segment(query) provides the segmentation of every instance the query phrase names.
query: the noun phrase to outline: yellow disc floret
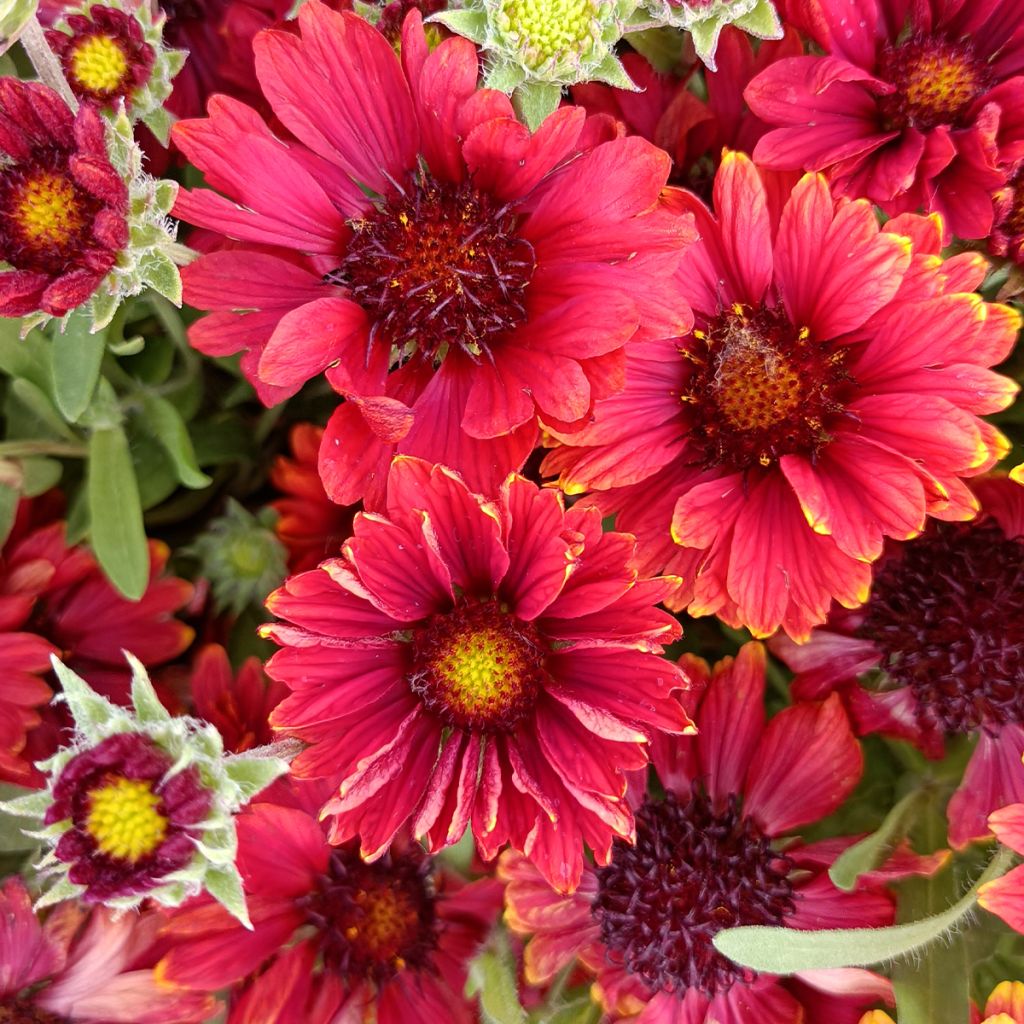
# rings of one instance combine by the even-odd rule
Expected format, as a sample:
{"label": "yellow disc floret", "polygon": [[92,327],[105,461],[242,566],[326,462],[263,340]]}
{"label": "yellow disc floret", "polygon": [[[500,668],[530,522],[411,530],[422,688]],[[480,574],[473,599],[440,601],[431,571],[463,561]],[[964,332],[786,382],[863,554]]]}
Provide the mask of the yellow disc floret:
{"label": "yellow disc floret", "polygon": [[13,202],[13,218],[25,243],[31,249],[59,248],[73,239],[81,229],[84,219],[74,184],[63,174],[53,171],[41,171],[26,180],[18,189]]}
{"label": "yellow disc floret", "polygon": [[750,338],[746,344],[739,344],[723,352],[719,364],[715,400],[726,421],[737,430],[765,430],[787,418],[799,405],[803,392],[801,378],[790,360],[756,338]]}
{"label": "yellow disc floret", "polygon": [[161,813],[161,797],[155,794],[149,781],[128,779],[120,776],[112,776],[88,793],[90,809],[86,819],[86,829],[95,841],[99,852],[114,858],[135,862],[155,852],[165,837],[168,826],[167,818]]}
{"label": "yellow disc floret", "polygon": [[83,89],[93,93],[106,94],[117,92],[129,67],[128,57],[116,39],[106,35],[95,34],[84,37],[71,55],[70,64],[71,74]]}
{"label": "yellow disc floret", "polygon": [[598,17],[601,7],[592,0],[503,0],[497,19],[498,26],[506,35],[517,42],[523,61],[531,68],[538,68],[550,61],[587,57],[601,37],[601,27]]}

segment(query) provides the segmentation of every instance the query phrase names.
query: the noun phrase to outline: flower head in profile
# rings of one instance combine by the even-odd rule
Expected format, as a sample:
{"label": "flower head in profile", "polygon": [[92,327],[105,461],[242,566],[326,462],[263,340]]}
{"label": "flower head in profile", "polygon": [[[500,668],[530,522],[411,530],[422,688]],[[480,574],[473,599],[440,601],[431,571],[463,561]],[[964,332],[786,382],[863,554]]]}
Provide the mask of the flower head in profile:
{"label": "flower head in profile", "polygon": [[697,326],[681,339],[635,342],[628,348],[626,389],[596,405],[592,424],[572,435],[551,431],[562,443],[544,462],[571,494],[590,489],[605,513],[617,513],[616,525],[637,535],[648,570],[673,572],[685,581],[671,602],[696,614],[714,613],[763,637],[781,628],[799,640],[825,619],[833,600],[850,609],[864,602],[885,537],[907,539],[922,531],[928,516],[957,521],[974,517],[978,502],[962,480],[990,469],[1008,450],[1007,438],[980,417],[1008,407],[1019,387],[990,370],[1011,352],[1021,321],[1017,312],[974,295],[986,263],[975,253],[943,263],[937,256],[941,227],[932,219],[901,217],[881,229],[867,201],[834,201],[822,175],[806,175],[790,190],[787,182],[766,181],[748,157],[729,153],[714,180],[714,215],[687,192],[678,201],[695,214],[702,239],[688,251],[679,272]]}
{"label": "flower head in profile", "polygon": [[697,55],[712,71],[716,71],[716,52],[722,30],[731,25],[759,39],[774,40],[782,37],[783,31],[773,0],[643,0],[647,9],[660,23],[682,28],[690,32]]}
{"label": "flower head in profile", "polygon": [[287,763],[266,750],[224,758],[221,737],[213,726],[186,717],[172,717],[160,703],[141,663],[127,655],[133,670],[131,711],[111,704],[54,657],[53,662],[76,727],[74,742],[38,766],[49,777],[46,790],[9,801],[3,807],[11,814],[41,818],[45,829],[36,833],[50,848],[37,867],[54,881],[36,904],[41,908],[71,897],[120,909],[135,908],[147,897],[172,907],[205,888],[246,926],[249,920],[235,863],[236,845],[234,815],[244,803],[287,770]]}
{"label": "flower head in profile", "polygon": [[761,73],[745,90],[752,111],[775,128],[759,141],[753,156],[765,168],[825,171],[836,194],[869,199],[891,215],[922,209],[941,213],[953,234],[963,238],[984,238],[993,226],[993,193],[1005,185],[1011,170],[1024,156],[1024,33],[1019,32],[1018,0],[981,0],[968,4],[952,0],[910,5],[903,0],[880,0],[852,11],[847,0],[812,0],[806,3],[787,3],[784,9],[824,52],[781,60]]}
{"label": "flower head in profile", "polygon": [[166,219],[176,195],[176,183],[152,179],[141,171],[142,153],[134,142],[130,123],[123,113],[107,123],[92,104],[82,104],[74,115],[59,95],[43,84],[0,77],[0,117],[4,125],[0,145],[0,260],[10,268],[0,271],[0,316],[27,317],[24,329],[87,304],[95,330],[107,325],[124,296],[138,293],[147,285],[180,304],[180,280],[177,268],[164,250],[173,240],[173,231]]}
{"label": "flower head in profile", "polygon": [[343,1018],[342,1010],[385,1024],[436,1021],[469,1024],[475,1019],[463,995],[469,961],[495,922],[500,906],[500,886],[490,878],[467,884],[415,844],[400,839],[372,864],[361,860],[356,843],[331,845],[316,810],[330,789],[321,783],[291,783],[278,789],[273,801],[256,801],[239,816],[239,864],[253,915],[253,930],[249,933],[223,909],[204,896],[173,913],[163,935],[171,948],[157,968],[157,976],[167,987],[217,991],[256,975],[232,1000],[231,1024],[330,1024]]}
{"label": "flower head in profile", "polygon": [[615,45],[629,28],[637,6],[637,0],[470,0],[464,7],[439,13],[430,19],[479,44],[487,63],[484,85],[511,95],[529,128],[534,129],[560,105],[562,87],[594,80],[625,89],[637,89],[616,54]]}
{"label": "flower head in profile", "polygon": [[148,4],[126,4],[116,0],[86,0],[79,6],[67,6],[46,35],[47,42],[60,60],[69,85],[76,96],[107,111],[115,110],[122,100],[132,121],[142,121],[166,146],[171,120],[163,105],[171,91],[171,80],[185,64],[186,51],[169,49],[163,45],[162,32],[165,16],[154,17]]}
{"label": "flower head in profile", "polygon": [[712,670],[698,658],[684,658],[695,689],[682,695],[699,729],[694,739],[662,736],[652,744],[652,759],[665,796],[638,796],[636,843],[616,841],[607,865],[586,868],[577,892],[559,896],[523,856],[508,850],[499,861],[499,874],[506,882],[506,921],[515,932],[531,937],[525,949],[525,976],[531,984],[545,984],[576,957],[595,976],[597,996],[612,1019],[628,1017],[644,1024],[667,1024],[672,1021],[800,1024],[816,1006],[823,1020],[836,1020],[887,997],[887,982],[864,971],[807,971],[787,979],[751,972],[718,954],[711,940],[721,929],[743,925],[783,926],[807,930],[841,927],[879,927],[892,922],[894,906],[883,886],[886,877],[937,869],[943,858],[918,858],[904,847],[883,870],[862,878],[854,892],[840,892],[829,879],[828,868],[854,838],[842,838],[806,843],[792,833],[835,811],[857,784],[862,768],[862,754],[838,699],[789,707],[765,722],[765,654],[760,644],[749,644]]}
{"label": "flower head in profile", "polygon": [[[298,11],[298,33],[268,30],[255,40],[257,72],[267,99],[286,131],[278,137],[254,111],[224,98],[212,101],[208,119],[180,122],[173,131],[178,146],[224,196],[207,189],[183,192],[175,209],[182,218],[242,243],[201,257],[183,271],[190,304],[214,311],[191,327],[190,340],[202,352],[221,355],[243,350],[242,369],[267,404],[278,402],[321,373],[345,400],[326,426],[319,467],[331,499],[380,509],[391,455],[410,454],[456,468],[473,487],[493,495],[506,475],[521,466],[538,437],[538,415],[567,427],[585,421],[596,398],[621,388],[625,343],[642,331],[666,332],[665,278],[693,236],[692,218],[668,212],[662,198],[669,158],[642,139],[611,138],[607,120],[588,121],[581,109],[558,110],[532,135],[515,118],[507,96],[477,87],[479,61],[472,42],[454,37],[429,50],[418,10],[405,19],[400,59],[385,38],[364,20],[311,0]],[[681,299],[669,320],[689,322]]]}
{"label": "flower head in profile", "polygon": [[0,1012],[9,1024],[51,1024],[72,1020],[81,1024],[197,1024],[209,1020],[218,1007],[210,995],[159,984],[152,969],[159,955],[159,929],[165,921],[157,911],[126,915],[103,907],[84,908],[70,900],[40,915],[33,912],[30,896],[21,877],[7,877],[0,889]]}
{"label": "flower head in profile", "polygon": [[860,610],[837,610],[804,646],[779,637],[773,643],[774,650],[796,673],[792,691],[800,698],[820,698],[834,691],[842,695],[858,733],[878,732],[911,741],[932,757],[942,757],[948,739],[967,735],[979,737],[961,782],[948,807],[950,841],[955,847],[989,835],[988,816],[1005,805],[1024,802],[1024,580],[1024,488],[1002,476],[980,479],[972,485],[983,512],[970,523],[932,523],[917,539],[891,544],[878,564],[867,603]]}
{"label": "flower head in profile", "polygon": [[633,537],[602,531],[598,511],[577,506],[566,513],[559,494],[511,475],[495,502],[473,493],[456,474],[413,458],[398,458],[389,477],[386,515],[360,513],[341,557],[292,578],[268,599],[268,608],[283,621],[261,629],[281,646],[266,668],[293,691],[270,716],[273,727],[310,745],[291,765],[297,778],[330,777],[338,786],[322,813],[333,821],[331,840],[340,843],[359,835],[366,859],[380,857],[403,827],[426,839],[432,852],[458,841],[469,826],[481,855],[490,860],[507,842],[526,852],[561,891],[575,888],[583,868],[584,842],[605,863],[614,837],[632,838],[634,821],[625,798],[627,773],[646,766],[648,741],[660,731],[683,733],[692,726],[672,692],[686,683],[682,670],[660,657],[662,646],[680,635],[679,623],[655,606],[671,586],[666,580],[641,578],[632,564]]}

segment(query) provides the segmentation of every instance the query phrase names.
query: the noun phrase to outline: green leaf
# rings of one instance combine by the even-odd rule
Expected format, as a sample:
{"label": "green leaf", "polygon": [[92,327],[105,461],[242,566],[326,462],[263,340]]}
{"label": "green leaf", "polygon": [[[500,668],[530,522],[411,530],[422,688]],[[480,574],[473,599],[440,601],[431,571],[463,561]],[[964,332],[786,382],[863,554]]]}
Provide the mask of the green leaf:
{"label": "green leaf", "polygon": [[195,489],[208,486],[212,479],[199,469],[191,439],[184,421],[175,407],[167,400],[148,393],[143,398],[146,428],[161,445],[172,460],[178,479],[184,486]]}
{"label": "green leaf", "polygon": [[433,15],[427,19],[428,23],[435,22],[442,24],[454,33],[469,39],[478,44],[482,43],[487,39],[488,25],[488,17],[484,11],[464,10],[449,10]]}
{"label": "green leaf", "polygon": [[132,669],[131,698],[138,720],[142,723],[156,724],[169,721],[171,716],[157,696],[144,665],[131,653],[125,650],[125,655]]}
{"label": "green leaf", "polygon": [[641,91],[629,76],[622,64],[614,53],[609,53],[590,74],[590,80],[602,82],[619,89],[636,92]]}
{"label": "green leaf", "polygon": [[1004,873],[1014,857],[1011,852],[1000,850],[979,879],[958,902],[941,913],[915,922],[882,928],[836,929],[808,931],[776,927],[746,926],[723,930],[712,940],[718,951],[735,962],[760,972],[785,975],[805,970],[865,966],[912,954],[946,934],[975,909],[978,889],[985,882]]}
{"label": "green leaf", "polygon": [[[13,381],[10,387],[10,394],[24,410],[40,424],[44,437],[48,434],[71,441],[78,441],[78,436],[68,426],[45,392],[33,382],[26,378],[21,378]],[[8,423],[9,434],[13,434],[12,425]],[[35,430],[31,436],[39,436],[40,431]]]}
{"label": "green leaf", "polygon": [[249,755],[236,755],[227,758],[224,764],[226,775],[240,787],[245,803],[288,770],[288,763],[281,758]]}
{"label": "green leaf", "polygon": [[498,932],[490,946],[479,953],[471,962],[465,988],[467,999],[479,994],[482,1023],[487,1024],[526,1024],[527,1017],[518,997],[515,962],[504,933]]}
{"label": "green leaf", "polygon": [[512,102],[517,114],[531,131],[535,131],[546,118],[557,109],[561,100],[561,86],[555,83],[534,81],[525,83],[516,89],[512,97]]}
{"label": "green leaf", "polygon": [[0,547],[2,547],[10,533],[13,526],[19,499],[19,493],[15,488],[5,485],[0,485]]}
{"label": "green leaf", "polygon": [[40,331],[31,331],[24,340],[20,336],[22,321],[18,319],[0,318],[0,370],[15,378],[23,378],[29,380],[39,388],[44,389],[49,386],[50,376],[49,343]]}
{"label": "green leaf", "polygon": [[171,258],[162,251],[156,250],[144,258],[140,266],[142,279],[152,288],[177,306],[181,306],[182,298],[182,288],[180,274],[177,266]]}
{"label": "green leaf", "polygon": [[644,56],[655,69],[662,73],[670,73],[681,66],[684,35],[670,28],[658,28],[629,33],[627,40],[631,46]]}
{"label": "green leaf", "polygon": [[483,87],[494,89],[509,95],[525,80],[526,72],[523,67],[499,56],[494,61],[486,73]]}
{"label": "green leaf", "polygon": [[35,497],[49,490],[59,482],[63,474],[63,467],[60,462],[52,458],[39,456],[23,458],[21,462],[23,476],[22,493],[27,497]]}
{"label": "green leaf", "polygon": [[[945,941],[931,944],[919,958],[899,960],[893,967],[892,978],[900,1024],[962,1024],[970,1019],[969,979],[970,971],[965,933],[959,930]],[[950,905],[956,898],[957,893],[952,870],[948,868],[935,876],[910,879],[901,884],[898,908],[898,920],[918,919],[926,915],[934,915]]]}
{"label": "green leaf", "polygon": [[53,655],[51,660],[55,673],[60,681],[63,697],[79,731],[88,734],[98,726],[105,724],[117,717],[126,715],[124,711],[116,707],[92,689],[88,683]]}
{"label": "green leaf", "polygon": [[927,793],[921,789],[916,789],[905,796],[891,809],[877,830],[843,852],[829,870],[829,876],[838,889],[849,892],[855,888],[859,876],[876,868],[883,862],[896,842],[905,836],[915,817],[927,799]]}
{"label": "green leaf", "polygon": [[149,574],[149,557],[138,488],[125,433],[121,426],[94,430],[90,439],[87,481],[91,545],[104,572],[118,591],[131,600],[139,600],[145,591]]}
{"label": "green leaf", "polygon": [[216,900],[248,929],[252,931],[252,926],[248,913],[240,876],[232,864],[232,867],[212,868],[206,873],[203,884],[206,889]]}
{"label": "green leaf", "polygon": [[750,34],[762,39],[780,39],[783,33],[778,16],[772,3],[768,0],[762,0],[752,11],[736,19],[734,23],[737,27]]}
{"label": "green leaf", "polygon": [[105,335],[101,332],[94,334],[90,333],[91,317],[80,309],[70,313],[63,330],[54,337],[52,351],[52,368],[54,384],[54,396],[58,408],[69,422],[76,423],[90,403],[95,390],[106,345]]}

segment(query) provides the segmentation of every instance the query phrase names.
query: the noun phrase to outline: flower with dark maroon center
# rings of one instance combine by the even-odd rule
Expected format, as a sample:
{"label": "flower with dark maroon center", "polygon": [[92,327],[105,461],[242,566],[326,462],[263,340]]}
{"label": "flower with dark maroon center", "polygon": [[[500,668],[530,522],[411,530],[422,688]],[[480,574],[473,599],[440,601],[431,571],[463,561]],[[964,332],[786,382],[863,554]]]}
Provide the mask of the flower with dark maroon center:
{"label": "flower with dark maroon center", "polygon": [[637,838],[634,846],[616,840],[610,865],[597,870],[598,891],[592,910],[610,957],[657,991],[696,989],[711,997],[749,974],[716,951],[711,940],[719,930],[744,925],[781,926],[796,908],[793,885],[789,878],[794,863],[776,850],[755,820],[742,814],[738,798],[734,793],[723,806],[715,808],[705,793],[693,789],[686,799],[669,792],[662,802],[647,800],[637,814]]}
{"label": "flower with dark maroon center", "polygon": [[317,930],[320,950],[326,967],[347,976],[371,980],[379,987],[406,968],[416,971],[427,969],[439,939],[433,861],[415,844],[402,853],[394,849],[370,865],[359,857],[357,845],[351,843],[331,851],[326,871],[316,879],[315,888],[305,900],[307,919]]}
{"label": "flower with dark maroon center", "polygon": [[127,211],[128,188],[111,164],[106,149],[104,126],[96,110],[84,104],[74,116],[59,96],[43,84],[0,77],[0,115],[6,128],[0,140],[0,154],[7,158],[0,168],[0,259],[14,268],[0,273],[0,316],[16,317],[40,310],[59,317],[89,299],[128,242]]}
{"label": "flower with dark maroon center", "polygon": [[70,818],[72,826],[61,838],[54,852],[58,859],[71,865],[68,876],[73,883],[86,887],[80,897],[86,902],[102,902],[143,893],[159,884],[162,877],[185,866],[194,855],[199,823],[206,818],[212,802],[211,793],[204,787],[194,766],[169,775],[173,761],[149,739],[141,735],[128,733],[114,736],[70,759],[57,779],[53,791],[54,801],[44,819],[47,826]]}
{"label": "flower with dark maroon center", "polygon": [[112,7],[97,5],[89,8],[88,13],[70,15],[64,21],[65,30],[51,30],[46,33],[48,43],[60,59],[70,86],[77,96],[108,106],[120,99],[130,100],[131,94],[147,82],[153,69],[155,58],[153,47],[146,42],[140,22],[130,14]]}
{"label": "flower with dark maroon center", "polygon": [[[807,844],[791,833],[835,811],[855,787],[862,771],[862,753],[838,698],[792,706],[764,722],[765,656],[763,646],[751,643],[713,668],[689,655],[682,660],[694,689],[681,694],[699,728],[695,738],[659,737],[652,745],[652,761],[665,796],[646,796],[637,812],[636,843],[615,841],[608,864],[587,869],[575,895],[557,895],[527,859],[509,850],[499,860],[498,876],[506,882],[506,922],[517,933],[531,937],[523,953],[526,982],[543,986],[576,958],[596,977],[594,991],[611,1019],[637,1016],[646,1021],[730,1021],[741,1024],[812,1019],[801,982],[759,974],[731,963],[714,949],[711,941],[720,930],[748,924],[802,928],[880,926],[892,921],[893,902],[876,879],[851,893],[841,893],[831,884],[827,868],[854,837]],[[815,995],[814,1009],[825,1019],[857,1019],[854,1009],[869,1006],[878,991],[852,998],[833,975]],[[945,858],[916,858],[905,847],[882,875],[935,871]]]}
{"label": "flower with dark maroon center", "polygon": [[860,733],[878,732],[912,741],[931,757],[942,757],[947,739],[967,733],[979,737],[960,786],[949,803],[950,839],[957,846],[988,834],[987,815],[1009,803],[1024,802],[1024,770],[1019,762],[1024,749],[1024,489],[1003,476],[976,480],[972,485],[983,511],[973,523],[934,523],[920,537],[890,546],[877,570],[867,605],[854,611],[838,611],[802,647],[777,637],[772,646],[796,673],[793,690],[802,699],[840,692]]}

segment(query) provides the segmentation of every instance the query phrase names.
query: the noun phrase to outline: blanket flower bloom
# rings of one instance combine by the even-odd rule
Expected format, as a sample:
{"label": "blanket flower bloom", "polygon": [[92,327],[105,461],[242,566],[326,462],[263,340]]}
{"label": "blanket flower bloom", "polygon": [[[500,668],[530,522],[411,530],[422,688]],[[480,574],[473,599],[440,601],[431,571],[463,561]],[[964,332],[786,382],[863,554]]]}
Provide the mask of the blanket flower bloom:
{"label": "blanket flower bloom", "polygon": [[969,4],[948,0],[909,5],[902,0],[882,0],[852,12],[847,0],[812,0],[792,7],[811,12],[803,25],[825,54],[790,58],[768,68],[747,87],[746,100],[757,115],[777,128],[760,139],[753,156],[763,167],[825,171],[838,195],[867,198],[891,214],[921,209],[940,212],[955,235],[964,238],[985,237],[993,224],[992,193],[1006,183],[1008,171],[1024,154],[1024,33],[1019,32],[1017,0],[982,0]]}
{"label": "blanket flower bloom", "polygon": [[[1014,868],[1002,876],[984,884],[978,891],[978,902],[985,909],[997,915],[1018,932],[1024,932],[1024,864]],[[1001,843],[1019,854],[1024,852],[1024,803],[1015,803],[999,808],[990,815],[988,821],[989,829]],[[1014,1017],[1015,1023],[1024,1019],[1024,985],[1020,985],[1017,1006],[1020,1014]]]}
{"label": "blanket flower bloom", "polygon": [[328,497],[318,471],[318,456],[324,429],[308,423],[295,424],[290,433],[291,457],[279,454],[270,469],[270,482],[282,495],[269,503],[278,516],[274,526],[275,532],[288,551],[288,566],[292,574],[313,569],[325,558],[337,555],[343,540],[350,535],[354,508],[338,505]]}
{"label": "blanket flower bloom", "polygon": [[232,1023],[305,1021],[322,1024],[345,1018],[344,1007],[355,1021],[372,1018],[380,1024],[405,1024],[410,1021],[445,1021],[468,1024],[475,1018],[462,995],[470,959],[495,921],[500,905],[500,886],[489,878],[466,886],[414,843],[397,843],[371,864],[360,859],[356,843],[331,846],[315,811],[327,788],[317,783],[304,783],[282,790],[279,802],[254,802],[239,818],[239,863],[253,917],[251,933],[211,900],[198,900],[173,913],[163,933],[171,948],[155,972],[162,983],[207,991],[224,989],[269,964],[233,1005]]}
{"label": "blanket flower bloom", "polygon": [[863,603],[885,537],[909,538],[922,530],[928,517],[971,519],[978,504],[961,479],[986,471],[1008,451],[1006,438],[979,417],[1010,405],[1018,385],[987,369],[1005,358],[1016,340],[1021,317],[1008,307],[984,302],[963,287],[979,269],[977,255],[958,260],[945,272],[940,258],[913,250],[936,224],[916,217],[882,232],[867,201],[833,201],[822,175],[805,175],[781,205],[749,158],[733,153],[726,156],[713,186],[716,217],[687,192],[678,201],[695,214],[702,240],[689,250],[679,271],[698,326],[684,338],[632,343],[624,392],[596,404],[593,424],[572,435],[551,431],[562,443],[544,462],[570,494],[590,489],[605,513],[617,512],[617,526],[637,535],[648,570],[673,572],[685,580],[670,605],[749,627],[756,636],[770,636],[779,626],[799,640],[825,619],[833,599],[849,609]]}
{"label": "blanket flower bloom", "polygon": [[786,708],[766,724],[764,711],[765,659],[763,646],[754,642],[710,670],[699,658],[683,658],[696,689],[683,695],[699,728],[695,740],[661,737],[652,744],[652,759],[665,792],[664,798],[644,797],[637,812],[637,842],[616,841],[608,865],[586,869],[579,889],[568,897],[552,891],[533,865],[512,850],[501,855],[498,872],[506,882],[506,921],[515,932],[532,936],[524,952],[527,981],[545,984],[576,957],[596,976],[596,993],[608,1014],[646,1024],[729,1021],[739,1024],[798,1024],[809,1011],[801,1000],[815,998],[823,1019],[835,1019],[845,1006],[867,1007],[886,995],[885,982],[863,971],[805,972],[791,980],[756,974],[729,961],[715,950],[711,938],[723,928],[755,924],[807,929],[884,926],[893,920],[893,903],[882,887],[887,871],[930,871],[938,867],[902,850],[899,863],[863,879],[855,892],[841,893],[829,880],[828,867],[851,840],[828,840],[807,844],[789,833],[834,812],[856,786],[862,771],[862,754],[838,699]]}
{"label": "blanket flower bloom", "polygon": [[670,589],[667,580],[639,578],[632,563],[633,537],[603,532],[598,511],[576,507],[566,513],[559,495],[513,474],[494,503],[481,497],[448,469],[400,456],[389,476],[387,516],[360,513],[341,557],[292,578],[268,599],[267,607],[284,621],[261,629],[284,648],[271,658],[266,671],[294,691],[270,716],[274,728],[311,744],[292,764],[298,778],[332,777],[341,784],[322,812],[333,819],[332,843],[361,836],[364,857],[378,858],[407,823],[416,837],[425,836],[432,852],[458,841],[470,825],[479,851],[489,861],[508,841],[534,859],[545,876],[562,891],[574,889],[582,873],[584,840],[604,864],[615,837],[633,838],[633,819],[625,798],[627,773],[647,764],[647,742],[661,730],[682,734],[692,726],[672,692],[686,684],[681,669],[659,657],[663,645],[681,635],[677,621],[654,606]]}
{"label": "blanket flower bloom", "polygon": [[157,697],[143,666],[129,654],[132,671],[132,711],[112,705],[54,657],[53,663],[76,728],[74,743],[38,765],[48,776],[47,790],[12,799],[1,806],[12,815],[42,819],[43,831],[33,832],[50,847],[37,865],[42,874],[56,879],[35,904],[39,908],[72,898],[124,910],[137,908],[146,897],[172,907],[205,888],[245,926],[250,926],[236,863],[235,814],[245,802],[287,771],[287,762],[266,750],[224,757],[222,739],[213,726],[184,716],[171,717]]}
{"label": "blanket flower bloom", "polygon": [[163,921],[159,913],[118,914],[100,906],[87,910],[67,901],[49,912],[41,921],[33,911],[24,882],[16,876],[5,879],[0,894],[0,1012],[4,1021],[13,1024],[54,1024],[72,1020],[81,1024],[200,1024],[218,1009],[210,995],[159,985],[152,969],[157,957],[158,932]]}
{"label": "blanket flower bloom", "polygon": [[[173,131],[178,146],[230,200],[207,189],[181,194],[178,215],[245,243],[203,256],[184,271],[191,304],[215,311],[192,327],[190,341],[202,352],[221,355],[244,350],[242,368],[267,404],[282,400],[321,372],[346,400],[328,422],[319,467],[331,499],[380,507],[389,461],[395,450],[451,465],[487,494],[524,461],[537,437],[537,414],[566,427],[583,422],[595,399],[621,388],[625,345],[642,328],[664,334],[664,276],[649,273],[652,259],[668,274],[693,235],[692,218],[668,212],[660,196],[669,171],[669,158],[642,139],[601,139],[608,122],[589,123],[580,109],[559,110],[532,136],[515,118],[507,96],[477,88],[478,54],[468,39],[450,38],[429,52],[418,10],[406,16],[400,59],[382,35],[362,19],[311,0],[298,11],[299,34],[268,30],[255,41],[257,72],[266,98],[289,135],[280,139],[251,109],[221,97],[211,102],[209,119],[181,122]],[[668,319],[686,324],[689,316],[681,299]]]}
{"label": "blanket flower bloom", "polygon": [[880,732],[913,742],[931,757],[942,757],[947,737],[976,734],[979,740],[948,809],[950,842],[957,846],[989,834],[985,819],[1002,805],[1024,802],[1024,581],[1024,488],[1003,477],[990,477],[972,484],[984,510],[972,523],[931,525],[921,536],[902,544],[891,544],[878,566],[868,602],[861,610],[836,612],[802,647],[777,637],[773,649],[797,673],[792,689],[797,698],[819,698],[835,690],[842,695],[858,733]]}

